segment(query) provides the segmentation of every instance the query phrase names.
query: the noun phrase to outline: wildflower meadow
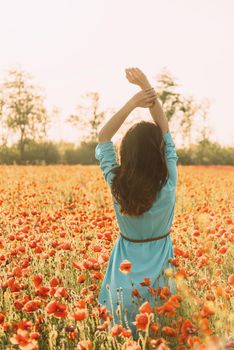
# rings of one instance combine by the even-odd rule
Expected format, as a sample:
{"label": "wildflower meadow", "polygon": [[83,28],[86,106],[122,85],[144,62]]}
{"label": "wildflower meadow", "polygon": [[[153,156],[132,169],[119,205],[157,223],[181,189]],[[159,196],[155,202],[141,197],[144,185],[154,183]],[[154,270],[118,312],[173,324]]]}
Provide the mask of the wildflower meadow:
{"label": "wildflower meadow", "polygon": [[[41,166],[13,166],[2,165],[0,170],[0,350],[98,350],[111,349],[138,350],[142,349],[177,350],[234,349],[234,331],[233,296],[234,284],[233,255],[234,227],[233,222],[234,168],[226,166],[178,166],[178,183],[175,215],[171,232],[175,256],[171,263],[176,269],[166,269],[165,275],[176,280],[178,294],[172,295],[167,287],[160,287],[156,290],[152,287],[150,279],[146,276],[142,284],[153,295],[160,297],[160,303],[156,303],[153,309],[147,301],[142,303],[136,289],[131,295],[139,301],[139,312],[134,323],[140,338],[134,340],[130,330],[121,324],[111,324],[111,314],[105,307],[97,302],[98,293],[106,270],[111,251],[119,233],[112,203],[112,196],[98,166],[67,165]],[[120,267],[123,273],[131,273],[131,261],[123,261]]]}

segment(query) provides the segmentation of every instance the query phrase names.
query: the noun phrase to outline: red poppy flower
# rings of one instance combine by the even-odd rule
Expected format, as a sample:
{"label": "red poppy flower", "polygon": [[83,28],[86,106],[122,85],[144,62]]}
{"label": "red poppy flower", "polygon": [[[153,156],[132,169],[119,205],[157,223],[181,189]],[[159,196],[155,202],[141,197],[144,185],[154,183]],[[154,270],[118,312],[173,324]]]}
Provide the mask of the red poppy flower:
{"label": "red poppy flower", "polygon": [[22,277],[23,274],[22,269],[20,266],[17,266],[13,269],[12,276],[18,277],[18,278]]}
{"label": "red poppy flower", "polygon": [[141,350],[141,347],[134,341],[131,342],[127,345],[126,350]]}
{"label": "red poppy flower", "polygon": [[96,280],[102,280],[104,276],[103,273],[100,272],[100,271],[96,271],[92,274],[92,278]]}
{"label": "red poppy flower", "polygon": [[32,300],[31,300],[26,303],[23,308],[24,311],[28,313],[30,313],[38,310],[41,304],[41,301],[36,299]]}
{"label": "red poppy flower", "polygon": [[147,327],[149,322],[149,318],[147,313],[140,313],[142,314],[137,314],[135,320],[135,322],[132,322],[136,327],[138,330],[142,330],[145,331]]}
{"label": "red poppy flower", "polygon": [[122,273],[127,274],[131,271],[132,263],[130,261],[126,260],[125,260],[121,262],[119,268],[119,269]]}
{"label": "red poppy flower", "polygon": [[110,333],[112,336],[117,336],[121,334],[123,329],[122,325],[118,324],[115,325],[111,328]]}
{"label": "red poppy flower", "polygon": [[65,318],[67,315],[67,308],[65,304],[63,304],[56,300],[53,300],[47,304],[45,308],[45,310],[48,314],[52,314],[54,317],[59,318]]}
{"label": "red poppy flower", "polygon": [[129,329],[127,329],[123,327],[122,332],[122,336],[128,338],[130,338],[132,334],[132,331]]}
{"label": "red poppy flower", "polygon": [[143,286],[150,286],[151,284],[151,279],[149,278],[144,278],[143,282],[140,282],[140,285]]}
{"label": "red poppy flower", "polygon": [[59,289],[58,287],[54,295],[56,297],[62,297],[66,299],[66,297],[67,299],[69,295],[68,294],[67,289],[63,287],[59,287]]}
{"label": "red poppy flower", "polygon": [[86,279],[86,277],[83,273],[81,276],[80,274],[77,278],[77,282],[79,283],[83,283]]}
{"label": "red poppy flower", "polygon": [[154,322],[150,324],[150,329],[152,332],[157,333],[160,328],[160,324],[156,322]]}
{"label": "red poppy flower", "polygon": [[72,317],[77,321],[82,321],[86,319],[87,319],[88,315],[88,310],[86,309],[78,309],[73,313]]}
{"label": "red poppy flower", "polygon": [[140,313],[144,313],[151,314],[152,312],[153,311],[151,306],[149,302],[147,301],[143,303],[139,308]]}
{"label": "red poppy flower", "polygon": [[87,304],[85,300],[83,299],[79,299],[81,300],[74,301],[74,306],[80,308],[86,308],[86,304]]}
{"label": "red poppy flower", "polygon": [[15,345],[18,345],[21,350],[33,350],[37,348],[37,342],[35,339],[31,338],[29,332],[25,330],[18,329],[16,334],[15,334],[11,337],[10,338],[11,343]]}
{"label": "red poppy flower", "polygon": [[204,305],[200,312],[201,316],[203,317],[207,317],[211,316],[215,314],[215,311],[210,307],[206,305]]}
{"label": "red poppy flower", "polygon": [[232,285],[233,287],[234,285],[234,274],[230,274],[232,275],[229,275],[228,280],[228,284]]}
{"label": "red poppy flower", "polygon": [[182,322],[181,329],[182,337],[184,337],[186,339],[188,336],[197,332],[197,327],[189,320],[183,320]]}
{"label": "red poppy flower", "polygon": [[151,342],[150,342],[153,348],[153,349],[160,350],[170,350],[166,345],[166,341],[165,339],[161,337],[161,338],[156,339],[152,339]]}
{"label": "red poppy flower", "polygon": [[168,301],[163,304],[163,305],[159,307],[155,307],[155,311],[160,315],[164,314],[167,316],[172,316],[170,317],[176,316],[175,308],[179,308],[179,302],[181,299],[181,297],[177,295],[172,295],[168,300]]}
{"label": "red poppy flower", "polygon": [[49,282],[51,287],[57,287],[59,284],[60,286],[61,280],[62,279],[55,277],[54,277],[49,281],[51,282]]}
{"label": "red poppy flower", "polygon": [[101,330],[105,330],[108,329],[110,323],[108,319],[107,321],[105,321],[100,325],[97,326],[97,329]]}
{"label": "red poppy flower", "polygon": [[33,280],[35,288],[36,288],[40,287],[38,286],[41,285],[43,278],[42,274],[40,273],[38,274],[34,276],[33,275]]}
{"label": "red poppy flower", "polygon": [[159,295],[161,299],[166,300],[167,298],[171,293],[168,287],[164,286],[161,288],[160,289]]}
{"label": "red poppy flower", "polygon": [[174,337],[176,337],[178,333],[178,332],[177,330],[167,326],[166,326],[162,328],[162,331],[165,336]]}
{"label": "red poppy flower", "polygon": [[0,324],[3,323],[5,317],[3,313],[0,313]]}
{"label": "red poppy flower", "polygon": [[142,298],[142,297],[137,288],[134,288],[131,293],[131,295],[137,297],[138,298]]}
{"label": "red poppy flower", "polygon": [[78,343],[78,347],[73,350],[92,350],[92,342],[89,340],[85,341],[81,341]]}

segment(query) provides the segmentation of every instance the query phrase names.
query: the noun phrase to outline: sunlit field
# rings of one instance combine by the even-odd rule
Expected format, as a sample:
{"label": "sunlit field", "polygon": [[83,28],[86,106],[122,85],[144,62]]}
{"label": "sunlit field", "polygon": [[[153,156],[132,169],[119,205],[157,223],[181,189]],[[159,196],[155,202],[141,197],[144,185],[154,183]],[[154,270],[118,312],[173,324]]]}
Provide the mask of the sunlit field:
{"label": "sunlit field", "polygon": [[[156,293],[161,299],[160,305],[155,304],[154,310],[146,302],[140,307],[136,322],[139,338],[136,342],[131,336],[131,332],[121,325],[111,326],[109,311],[97,304],[97,295],[106,270],[111,250],[118,235],[118,229],[112,205],[111,195],[98,166],[0,166],[0,349],[44,350],[67,349],[71,350],[111,349],[138,350],[143,349],[173,350],[234,349],[233,331],[234,327],[233,298],[234,282],[233,259],[233,224],[234,168],[217,166],[204,167],[178,166],[179,175],[175,215],[171,235],[173,241],[175,258],[171,262],[176,268],[176,274],[171,268],[165,271],[168,277],[176,279],[178,293],[172,296],[166,287],[152,290],[146,280],[145,287],[152,293]],[[160,323],[156,321],[155,314],[160,315]]]}

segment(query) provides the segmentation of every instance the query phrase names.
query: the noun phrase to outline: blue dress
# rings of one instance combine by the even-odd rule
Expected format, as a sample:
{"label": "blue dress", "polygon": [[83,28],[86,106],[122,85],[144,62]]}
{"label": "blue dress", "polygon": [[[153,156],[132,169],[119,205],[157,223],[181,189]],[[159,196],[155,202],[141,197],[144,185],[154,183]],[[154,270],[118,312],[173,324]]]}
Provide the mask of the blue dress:
{"label": "blue dress", "polygon": [[[152,307],[155,306],[155,299],[148,290],[146,286],[139,285],[145,278],[150,278],[151,284],[155,289],[161,286],[167,285],[172,294],[176,294],[176,283],[174,279],[167,276],[162,272],[169,267],[175,272],[175,267],[167,261],[174,256],[171,235],[169,235],[159,240],[141,243],[137,243],[128,241],[119,235],[116,241],[111,254],[107,270],[99,293],[98,302],[103,305],[105,305],[113,317],[113,323],[120,323],[124,326],[131,329],[134,336],[136,333],[136,328],[132,323],[139,312],[138,307],[145,301],[149,301]],[[119,229],[125,236],[135,239],[143,239],[165,235],[170,230],[173,220],[176,200],[177,170],[176,164],[178,159],[176,152],[175,144],[169,131],[163,135],[165,146],[165,157],[169,175],[167,181],[158,194],[157,198],[150,209],[138,217],[129,217],[120,213],[120,208],[118,202],[113,199],[113,205]],[[108,185],[111,186],[112,180],[115,175],[110,171],[115,167],[119,165],[117,161],[115,149],[111,140],[97,144],[95,151],[95,157],[100,163],[101,170]],[[129,260],[132,264],[131,271],[127,274],[123,274],[119,269],[120,263],[124,260]],[[131,293],[136,287],[143,299],[139,299]]]}

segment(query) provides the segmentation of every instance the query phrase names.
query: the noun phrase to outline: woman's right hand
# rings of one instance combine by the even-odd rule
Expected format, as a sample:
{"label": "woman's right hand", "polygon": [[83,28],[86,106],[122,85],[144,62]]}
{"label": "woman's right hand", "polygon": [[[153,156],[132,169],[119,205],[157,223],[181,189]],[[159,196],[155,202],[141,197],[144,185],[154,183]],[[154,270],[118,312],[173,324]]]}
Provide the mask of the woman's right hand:
{"label": "woman's right hand", "polygon": [[156,100],[156,93],[154,89],[155,88],[148,88],[150,89],[142,90],[134,95],[131,99],[131,101],[135,107],[151,108],[154,104]]}

